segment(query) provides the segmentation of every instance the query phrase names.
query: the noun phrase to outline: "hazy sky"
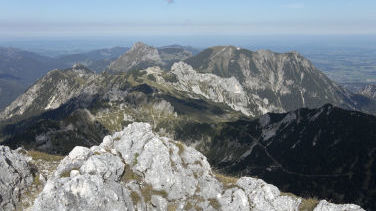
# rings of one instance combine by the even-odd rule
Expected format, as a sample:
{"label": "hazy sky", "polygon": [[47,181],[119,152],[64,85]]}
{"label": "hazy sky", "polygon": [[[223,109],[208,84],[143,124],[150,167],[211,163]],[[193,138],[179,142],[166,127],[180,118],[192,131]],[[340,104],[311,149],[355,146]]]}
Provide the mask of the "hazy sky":
{"label": "hazy sky", "polygon": [[274,34],[376,34],[376,0],[169,0],[37,0],[0,0],[0,37],[47,36],[83,36],[90,35],[94,36],[117,35],[251,35]]}

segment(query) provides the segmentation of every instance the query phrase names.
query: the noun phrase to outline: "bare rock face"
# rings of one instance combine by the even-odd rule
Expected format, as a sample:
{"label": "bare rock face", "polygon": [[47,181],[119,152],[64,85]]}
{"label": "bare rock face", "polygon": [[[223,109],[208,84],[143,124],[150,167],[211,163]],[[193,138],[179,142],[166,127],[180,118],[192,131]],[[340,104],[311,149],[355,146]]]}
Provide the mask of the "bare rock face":
{"label": "bare rock face", "polygon": [[[153,133],[149,124],[143,123],[133,123],[120,132],[104,138],[102,144],[90,148],[80,147],[74,148],[68,156],[63,159],[53,176],[48,180],[46,185],[34,203],[32,210],[168,210],[288,210],[298,210],[302,202],[301,198],[281,194],[277,187],[270,185],[259,179],[245,177],[238,179],[215,175],[204,155],[192,148],[165,137],[161,137]],[[334,205],[321,201],[315,210],[339,210],[343,208],[351,210],[363,210],[357,205]]]}
{"label": "bare rock face", "polygon": [[96,79],[96,75],[92,72],[82,65],[74,65],[72,68],[64,70],[54,70],[49,72],[43,77],[32,85],[26,92],[15,100],[0,113],[0,120],[6,120],[16,116],[38,114],[45,111],[57,108],[71,99],[83,93],[87,93],[91,94],[96,91],[95,87],[90,86],[91,82]]}
{"label": "bare rock face", "polygon": [[4,146],[0,146],[0,210],[15,210],[20,202],[22,195],[23,190],[30,186],[33,182],[32,169],[28,162],[32,159],[15,150],[10,150],[9,147]]}
{"label": "bare rock face", "polygon": [[361,94],[370,98],[375,99],[376,99],[376,84],[372,84],[368,85],[363,89],[360,91],[360,95]]}
{"label": "bare rock face", "polygon": [[134,44],[130,50],[116,60],[110,64],[109,69],[113,72],[127,72],[131,70],[138,69],[142,69],[148,66],[153,65],[164,65],[164,63],[161,58],[157,49],[140,42],[138,42]]}
{"label": "bare rock face", "polygon": [[176,89],[190,93],[192,93],[203,96],[207,99],[220,103],[224,103],[231,107],[231,108],[235,110],[240,111],[246,115],[252,115],[252,113],[249,109],[249,98],[247,94],[244,90],[242,86],[235,77],[226,78],[222,78],[216,75],[208,73],[204,74],[196,72],[191,66],[183,62],[178,62],[173,65],[171,69],[171,73],[175,74],[178,80],[173,85]]}
{"label": "bare rock face", "polygon": [[192,53],[181,46],[168,46],[159,48],[155,48],[151,46],[145,44],[141,42],[138,42],[133,45],[131,49],[110,64],[108,70],[109,72],[114,73],[134,71],[137,71],[145,69],[148,67],[158,66],[161,67],[170,67],[174,62],[181,61],[188,58],[192,56]]}
{"label": "bare rock face", "polygon": [[291,111],[303,107],[316,108],[328,103],[352,109],[357,108],[356,102],[352,99],[351,94],[331,81],[308,60],[302,56],[295,52],[285,53],[275,53],[268,50],[251,51],[231,46],[216,46],[205,50],[198,54],[185,60],[186,63],[192,66],[195,71],[202,73],[211,73],[219,76],[223,78],[228,78],[235,77],[240,83],[250,99],[249,108],[258,116],[270,112],[282,112]]}
{"label": "bare rock face", "polygon": [[353,211],[360,210],[359,206],[351,204],[345,204],[339,205],[328,202],[325,200],[321,200],[314,210],[315,211]]}

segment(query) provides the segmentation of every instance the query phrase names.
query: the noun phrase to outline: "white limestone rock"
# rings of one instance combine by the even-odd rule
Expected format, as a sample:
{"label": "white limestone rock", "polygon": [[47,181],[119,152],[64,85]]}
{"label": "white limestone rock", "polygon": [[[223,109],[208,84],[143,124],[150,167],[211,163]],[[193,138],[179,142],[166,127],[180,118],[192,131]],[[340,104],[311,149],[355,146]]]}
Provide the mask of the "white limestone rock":
{"label": "white limestone rock", "polygon": [[219,197],[219,201],[221,204],[223,210],[250,210],[250,206],[247,195],[246,195],[244,191],[238,188],[234,188],[226,190],[223,196]]}
{"label": "white limestone rock", "polygon": [[105,153],[101,155],[94,155],[89,158],[81,167],[80,170],[83,174],[96,175],[100,175],[104,180],[108,180],[119,181],[120,178],[124,171],[124,164],[121,159],[117,156],[113,155],[109,153]]}
{"label": "white limestone rock", "polygon": [[329,202],[325,200],[321,200],[314,210],[315,211],[365,211],[360,206],[352,204],[334,204]]}
{"label": "white limestone rock", "polygon": [[301,202],[301,198],[295,198],[288,196],[281,196],[281,194],[277,187],[266,183],[262,180],[248,177],[242,177],[237,181],[237,185],[243,189],[247,195],[249,199],[252,209],[256,211],[269,210],[297,210]]}
{"label": "white limestone rock", "polygon": [[33,178],[32,169],[28,162],[31,158],[23,154],[18,150],[10,150],[9,147],[4,146],[0,146],[0,210],[15,210],[18,206],[22,192],[27,188],[33,183]]}
{"label": "white limestone rock", "polygon": [[204,74],[196,72],[191,66],[183,62],[176,62],[171,68],[171,73],[176,75],[178,79],[177,83],[173,83],[174,87],[179,90],[200,95],[215,102],[224,103],[231,107],[233,109],[241,112],[247,115],[255,116],[248,107],[249,101],[247,94],[243,89],[242,85],[239,82],[235,77],[227,78],[223,78],[213,74],[208,73]]}
{"label": "white limestone rock", "polygon": [[[170,209],[181,210],[252,210],[256,211],[267,210],[298,210],[301,202],[300,198],[282,195],[276,186],[267,184],[263,180],[246,177],[242,177],[234,184],[224,184],[217,179],[204,155],[192,148],[165,137],[161,137],[152,132],[151,125],[144,123],[133,123],[120,132],[115,133],[114,135],[105,137],[102,144],[90,149],[83,147],[76,147],[59,165],[53,177],[48,180],[43,190],[35,201],[32,210],[137,210],[166,210]],[[362,210],[356,205],[333,205],[322,201],[315,210],[337,210],[351,208],[350,210]]]}
{"label": "white limestone rock", "polygon": [[111,180],[103,180],[102,176],[85,174],[86,175],[79,175],[72,177],[63,177],[48,181],[42,192],[36,200],[32,209],[36,211],[47,210],[80,210],[84,211],[99,210],[127,210],[128,207],[133,207],[128,190],[119,183]]}

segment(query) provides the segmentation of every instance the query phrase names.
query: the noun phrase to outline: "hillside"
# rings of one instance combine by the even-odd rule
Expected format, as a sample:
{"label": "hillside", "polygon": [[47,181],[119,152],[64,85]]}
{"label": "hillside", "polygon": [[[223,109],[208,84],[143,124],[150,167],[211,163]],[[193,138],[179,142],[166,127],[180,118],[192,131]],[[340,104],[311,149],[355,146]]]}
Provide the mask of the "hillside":
{"label": "hillside", "polygon": [[43,76],[48,72],[54,69],[62,69],[69,68],[76,64],[81,63],[98,72],[104,71],[111,62],[116,59],[128,49],[119,47],[108,49],[102,49],[79,54],[66,55],[55,58],[52,57],[42,56],[32,52],[11,48],[0,48],[0,111],[10,104],[14,100],[24,92],[32,84]]}
{"label": "hillside", "polygon": [[[209,152],[206,153],[211,164],[224,172],[235,175],[250,175],[259,177],[278,186],[284,191],[302,195],[306,194],[322,198],[329,198],[335,202],[356,202],[371,210],[376,209],[374,202],[376,195],[376,176],[373,170],[376,166],[375,157],[376,141],[376,133],[373,129],[376,125],[376,117],[358,112],[345,110],[329,105],[316,109],[300,109],[292,112],[281,114],[267,114],[256,120],[243,120],[222,124],[217,128],[222,128],[212,140]],[[310,193],[306,192],[306,188],[311,189]]]}

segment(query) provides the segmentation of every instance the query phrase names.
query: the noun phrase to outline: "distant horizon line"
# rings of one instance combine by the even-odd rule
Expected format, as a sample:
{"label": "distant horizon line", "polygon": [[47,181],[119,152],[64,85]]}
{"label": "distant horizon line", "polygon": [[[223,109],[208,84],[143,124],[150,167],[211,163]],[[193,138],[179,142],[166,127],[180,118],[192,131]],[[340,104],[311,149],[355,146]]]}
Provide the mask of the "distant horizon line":
{"label": "distant horizon line", "polygon": [[78,35],[68,35],[64,36],[46,35],[20,35],[22,36],[14,35],[0,35],[0,39],[25,39],[38,38],[47,39],[45,38],[52,39],[56,39],[79,38],[83,38],[81,39],[90,38],[100,39],[115,38],[122,38],[122,37],[126,38],[147,37],[214,37],[212,36],[219,37],[266,37],[264,36],[271,37],[278,36],[289,37],[293,37],[297,36],[304,37],[332,37],[339,36],[343,37],[364,36],[376,36],[376,32],[374,33],[290,33],[292,34],[286,33],[276,33],[254,34],[190,34],[186,35],[178,34],[174,35],[168,34],[157,34],[153,35],[147,34],[122,35],[84,35],[86,34]]}

